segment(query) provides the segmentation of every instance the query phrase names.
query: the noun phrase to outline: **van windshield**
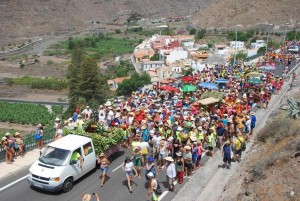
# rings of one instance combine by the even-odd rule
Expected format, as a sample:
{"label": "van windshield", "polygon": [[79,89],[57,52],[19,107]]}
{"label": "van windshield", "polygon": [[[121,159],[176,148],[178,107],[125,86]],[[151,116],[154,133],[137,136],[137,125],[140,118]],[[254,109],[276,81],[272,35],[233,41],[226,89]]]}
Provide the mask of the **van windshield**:
{"label": "van windshield", "polygon": [[43,153],[39,159],[40,162],[50,165],[57,166],[61,166],[66,165],[66,164],[71,152],[68,150],[58,148],[50,147],[52,146],[47,146],[46,150]]}

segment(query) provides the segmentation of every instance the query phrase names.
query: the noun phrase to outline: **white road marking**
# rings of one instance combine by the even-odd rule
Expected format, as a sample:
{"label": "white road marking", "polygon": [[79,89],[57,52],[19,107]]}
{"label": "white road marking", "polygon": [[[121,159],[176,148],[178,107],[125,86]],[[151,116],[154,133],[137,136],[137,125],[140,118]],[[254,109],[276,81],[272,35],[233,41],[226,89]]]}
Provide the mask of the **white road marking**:
{"label": "white road marking", "polygon": [[161,201],[162,200],[165,195],[166,197],[166,194],[170,191],[165,191],[159,196],[158,201]]}
{"label": "white road marking", "polygon": [[111,171],[114,172],[120,168],[120,166],[121,168],[123,164],[122,164],[116,168]]}
{"label": "white road marking", "polygon": [[[166,196],[169,191],[165,191],[159,196],[158,201],[161,201],[162,200],[164,196]],[[174,186],[179,182],[176,181],[172,184],[174,184]]]}
{"label": "white road marking", "polygon": [[0,192],[6,189],[19,182],[25,179],[29,176],[29,174],[25,176],[16,180],[13,182],[1,188],[0,187]]}

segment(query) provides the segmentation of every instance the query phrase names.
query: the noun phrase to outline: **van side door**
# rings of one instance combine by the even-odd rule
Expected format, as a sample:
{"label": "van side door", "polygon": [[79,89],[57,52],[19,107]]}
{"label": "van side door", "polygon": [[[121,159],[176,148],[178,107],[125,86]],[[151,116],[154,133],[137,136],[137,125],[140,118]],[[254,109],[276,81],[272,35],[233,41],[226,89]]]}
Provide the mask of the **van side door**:
{"label": "van side door", "polygon": [[72,152],[70,160],[70,164],[72,172],[72,177],[73,175],[74,180],[76,180],[81,177],[84,173],[83,168],[83,157],[82,148],[80,147],[78,148]]}
{"label": "van side door", "polygon": [[84,174],[88,173],[89,172],[95,168],[96,164],[96,158],[94,148],[92,143],[90,142],[89,142],[83,145],[83,157],[84,161],[83,164],[83,168]]}

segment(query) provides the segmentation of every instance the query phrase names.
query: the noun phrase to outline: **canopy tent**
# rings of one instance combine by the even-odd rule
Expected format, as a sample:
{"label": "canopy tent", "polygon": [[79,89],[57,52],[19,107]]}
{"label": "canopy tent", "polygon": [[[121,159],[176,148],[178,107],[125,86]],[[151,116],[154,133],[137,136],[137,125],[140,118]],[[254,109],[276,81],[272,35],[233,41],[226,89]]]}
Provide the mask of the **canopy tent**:
{"label": "canopy tent", "polygon": [[196,91],[197,87],[196,89],[196,86],[192,85],[185,85],[182,89],[183,92],[191,92]]}
{"label": "canopy tent", "polygon": [[216,84],[208,82],[202,82],[204,83],[200,83],[199,86],[202,87],[210,89],[218,89],[218,86]]}
{"label": "canopy tent", "polygon": [[254,78],[252,79],[251,80],[250,78],[249,83],[254,84],[262,84],[263,82],[263,81],[259,79]]}
{"label": "canopy tent", "polygon": [[177,88],[169,86],[161,86],[160,89],[166,91],[173,92],[177,92],[177,93],[181,91]]}
{"label": "canopy tent", "polygon": [[184,76],[184,78],[183,76],[181,80],[184,82],[192,82],[196,80],[192,77],[188,76]]}
{"label": "canopy tent", "polygon": [[265,65],[267,66],[262,66],[257,69],[266,70],[274,70],[277,68],[275,66],[269,65]]}
{"label": "canopy tent", "polygon": [[219,99],[213,98],[214,97],[210,97],[199,101],[198,102],[203,105],[207,105],[219,102]]}
{"label": "canopy tent", "polygon": [[256,72],[251,72],[247,74],[247,76],[252,77],[259,77],[266,76],[262,73]]}
{"label": "canopy tent", "polygon": [[215,83],[227,83],[230,81],[228,79],[220,78],[216,80],[215,79]]}

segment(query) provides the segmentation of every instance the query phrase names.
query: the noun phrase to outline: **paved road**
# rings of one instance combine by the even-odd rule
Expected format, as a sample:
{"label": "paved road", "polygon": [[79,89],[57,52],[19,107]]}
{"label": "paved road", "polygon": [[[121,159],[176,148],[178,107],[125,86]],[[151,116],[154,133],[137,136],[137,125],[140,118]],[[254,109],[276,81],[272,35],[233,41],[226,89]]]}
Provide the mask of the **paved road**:
{"label": "paved road", "polygon": [[[144,177],[140,178],[134,178],[133,191],[132,195],[128,190],[125,176],[120,166],[124,162],[124,158],[128,155],[130,155],[131,149],[121,150],[110,165],[108,174],[109,178],[106,184],[101,189],[100,184],[100,179],[101,171],[97,170],[88,174],[78,182],[76,182],[73,189],[67,193],[48,193],[37,190],[30,187],[26,179],[24,179],[17,183],[1,191],[0,194],[1,200],[9,200],[32,201],[45,201],[62,200],[67,201],[80,200],[81,195],[85,193],[91,193],[95,192],[99,194],[101,198],[101,201],[135,201],[150,200],[145,197],[147,191],[145,187],[146,181]],[[6,177],[0,181],[0,188],[5,186],[27,175],[29,166],[21,171],[11,176]],[[166,191],[165,172],[161,170],[158,173],[157,179],[161,183],[161,187]],[[167,192],[162,200],[170,200],[174,197],[174,193]],[[176,186],[177,191],[183,186],[178,184]],[[188,178],[184,180],[187,182]]]}

